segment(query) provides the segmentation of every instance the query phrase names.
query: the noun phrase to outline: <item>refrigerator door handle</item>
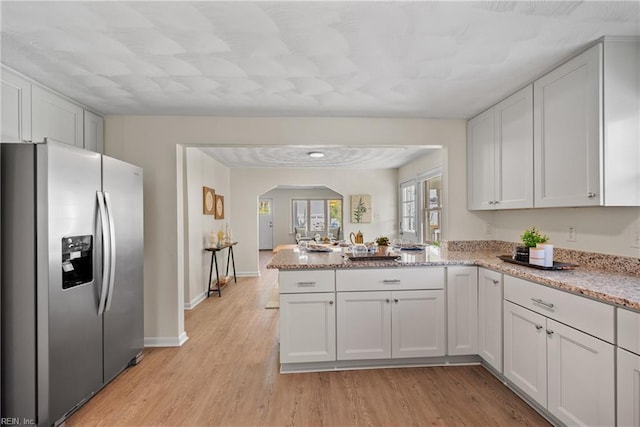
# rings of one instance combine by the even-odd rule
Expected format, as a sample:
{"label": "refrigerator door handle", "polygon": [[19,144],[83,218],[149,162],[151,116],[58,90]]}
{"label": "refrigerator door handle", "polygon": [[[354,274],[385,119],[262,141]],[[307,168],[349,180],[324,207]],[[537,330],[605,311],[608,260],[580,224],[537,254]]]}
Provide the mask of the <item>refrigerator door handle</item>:
{"label": "refrigerator door handle", "polygon": [[99,191],[96,194],[100,213],[103,248],[103,270],[101,288],[101,292],[98,310],[98,315],[102,315],[105,310],[105,306],[107,297],[107,293],[109,285],[110,263],[111,260],[110,255],[110,242],[106,235],[106,231],[108,228],[108,220],[103,193]]}
{"label": "refrigerator door handle", "polygon": [[104,196],[108,218],[109,218],[109,249],[110,253],[109,258],[110,258],[109,263],[110,270],[109,275],[109,285],[108,294],[106,302],[105,312],[110,309],[115,283],[116,253],[116,242],[114,221],[113,210],[110,198],[110,194],[108,192],[104,192]]}

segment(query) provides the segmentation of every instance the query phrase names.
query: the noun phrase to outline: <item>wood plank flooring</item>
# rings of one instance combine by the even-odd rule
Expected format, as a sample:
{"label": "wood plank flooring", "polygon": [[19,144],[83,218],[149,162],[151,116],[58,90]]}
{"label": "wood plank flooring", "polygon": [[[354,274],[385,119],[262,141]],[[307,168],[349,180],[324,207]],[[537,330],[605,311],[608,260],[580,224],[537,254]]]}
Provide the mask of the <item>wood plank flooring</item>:
{"label": "wood plank flooring", "polygon": [[260,252],[262,277],[242,278],[223,289],[223,298],[211,297],[186,314],[185,323],[189,340],[180,348],[145,349],[145,359],[137,366],[125,371],[69,419],[66,426],[368,426],[549,425],[544,419],[480,366],[389,369],[279,375],[278,334],[278,310],[265,310],[265,305],[277,280],[277,272],[263,268],[272,256],[271,252]]}

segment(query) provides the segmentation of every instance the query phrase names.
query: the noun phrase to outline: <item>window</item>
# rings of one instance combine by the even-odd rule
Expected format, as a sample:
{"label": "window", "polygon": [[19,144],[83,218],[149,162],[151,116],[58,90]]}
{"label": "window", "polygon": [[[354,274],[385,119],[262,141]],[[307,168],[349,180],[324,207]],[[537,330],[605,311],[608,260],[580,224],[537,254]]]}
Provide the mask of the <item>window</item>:
{"label": "window", "polygon": [[294,199],[292,202],[292,208],[293,230],[300,229],[304,229],[306,233],[311,234],[319,233],[324,236],[327,232],[332,232],[336,238],[342,223],[342,200],[338,199]]}
{"label": "window", "polygon": [[417,241],[416,224],[416,181],[413,180],[400,185],[400,233],[403,240],[412,241]]}
{"label": "window", "polygon": [[438,175],[423,181],[423,185],[424,195],[423,200],[425,201],[423,209],[423,241],[428,242],[439,242],[441,238],[442,204],[442,176]]}
{"label": "window", "polygon": [[412,242],[420,240],[424,242],[439,242],[441,239],[443,211],[442,202],[442,170],[438,168],[409,181],[400,184],[399,193],[399,203],[400,235],[401,239],[407,242]]}

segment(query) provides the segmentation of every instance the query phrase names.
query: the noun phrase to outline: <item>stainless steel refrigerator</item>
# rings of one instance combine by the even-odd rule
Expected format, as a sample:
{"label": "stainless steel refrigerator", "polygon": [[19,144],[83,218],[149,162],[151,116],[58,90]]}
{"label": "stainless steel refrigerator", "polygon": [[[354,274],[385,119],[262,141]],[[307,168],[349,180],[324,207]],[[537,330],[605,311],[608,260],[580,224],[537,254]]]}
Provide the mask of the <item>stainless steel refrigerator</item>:
{"label": "stainless steel refrigerator", "polygon": [[1,244],[1,362],[2,366],[1,413],[4,424],[36,423],[43,426],[61,422],[130,364],[138,363],[143,347],[143,225],[142,171],[139,167],[96,153],[52,141],[39,144],[0,144]]}

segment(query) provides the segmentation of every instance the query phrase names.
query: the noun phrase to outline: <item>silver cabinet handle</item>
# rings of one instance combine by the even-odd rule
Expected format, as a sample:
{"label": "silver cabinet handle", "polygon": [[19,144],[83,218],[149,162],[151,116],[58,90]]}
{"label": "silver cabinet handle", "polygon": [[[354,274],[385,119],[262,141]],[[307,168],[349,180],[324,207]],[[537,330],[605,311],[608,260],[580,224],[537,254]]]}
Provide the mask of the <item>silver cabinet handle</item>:
{"label": "silver cabinet handle", "polygon": [[401,280],[399,279],[386,279],[381,282],[384,284],[400,284],[401,282]]}
{"label": "silver cabinet handle", "polygon": [[548,336],[550,336],[554,334],[554,331],[552,330],[547,329],[546,332]]}
{"label": "silver cabinet handle", "polygon": [[116,249],[116,239],[113,209],[111,203],[110,194],[107,192],[103,192],[106,210],[109,222],[109,240],[110,260],[109,289],[104,312],[109,311],[113,297],[113,294],[115,286],[115,280],[116,258],[117,254]]}
{"label": "silver cabinet handle", "polygon": [[587,194],[588,198],[594,198],[596,197],[596,193],[590,192]]}
{"label": "silver cabinet handle", "polygon": [[300,287],[310,287],[315,286],[316,282],[297,282],[297,285]]}
{"label": "silver cabinet handle", "polygon": [[489,201],[488,203],[491,205],[495,204],[494,203],[494,201]]}
{"label": "silver cabinet handle", "polygon": [[335,304],[334,303],[334,301],[330,300],[329,303],[331,305]]}
{"label": "silver cabinet handle", "polygon": [[494,285],[498,285],[500,283],[499,280],[497,280],[493,279],[492,282]]}
{"label": "silver cabinet handle", "polygon": [[553,303],[549,303],[542,300],[541,299],[531,298],[532,301],[539,304],[551,309],[555,306],[554,305]]}
{"label": "silver cabinet handle", "polygon": [[394,298],[394,302],[397,303],[400,301],[396,298],[395,300]]}
{"label": "silver cabinet handle", "polygon": [[105,205],[103,193],[100,191],[96,192],[100,214],[103,251],[103,270],[101,288],[101,292],[98,309],[98,315],[102,315],[104,313],[106,304],[109,286],[110,262],[111,261],[110,254],[110,249],[109,247],[110,241],[108,232],[109,228],[108,218]]}
{"label": "silver cabinet handle", "polygon": [[541,325],[536,324],[535,326],[538,331],[542,329],[544,327]]}
{"label": "silver cabinet handle", "polygon": [[501,201],[497,200],[492,203],[496,204],[499,204],[500,202]]}
{"label": "silver cabinet handle", "polygon": [[386,303],[390,303],[390,299],[388,297],[386,300]]}

